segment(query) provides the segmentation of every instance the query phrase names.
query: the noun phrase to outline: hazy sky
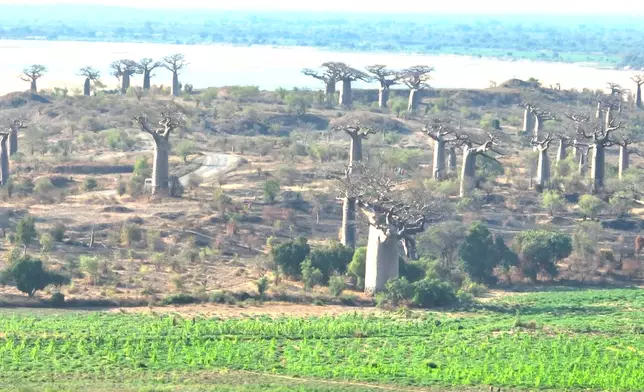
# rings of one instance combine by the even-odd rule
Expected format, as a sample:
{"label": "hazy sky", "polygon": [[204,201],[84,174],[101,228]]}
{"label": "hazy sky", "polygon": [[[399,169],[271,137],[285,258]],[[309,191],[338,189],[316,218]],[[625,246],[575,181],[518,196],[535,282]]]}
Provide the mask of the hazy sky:
{"label": "hazy sky", "polygon": [[644,15],[644,0],[620,0],[617,7],[612,7],[610,2],[595,0],[544,0],[536,1],[506,0],[451,0],[447,1],[433,0],[411,0],[403,1],[381,0],[183,0],[179,1],[157,0],[7,0],[0,0],[0,4],[95,4],[163,8],[200,8],[223,9],[262,10],[345,10],[349,11],[366,10],[377,12],[400,12],[411,13],[428,12],[471,13],[529,13],[538,12],[542,14],[568,14],[572,13],[595,14],[603,13],[632,15]]}

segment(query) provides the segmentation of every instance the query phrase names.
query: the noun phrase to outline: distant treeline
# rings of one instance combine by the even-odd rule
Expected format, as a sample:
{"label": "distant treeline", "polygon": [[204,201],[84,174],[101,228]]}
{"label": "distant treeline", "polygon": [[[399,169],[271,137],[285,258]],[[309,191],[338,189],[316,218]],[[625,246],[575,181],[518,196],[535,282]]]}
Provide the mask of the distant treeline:
{"label": "distant treeline", "polygon": [[94,40],[190,44],[219,43],[251,45],[308,46],[339,50],[461,54],[567,62],[592,61],[622,67],[644,68],[644,27],[636,18],[618,17],[525,16],[407,15],[316,13],[291,12],[293,13],[186,10],[153,10],[98,6],[36,6],[0,5],[0,39]]}

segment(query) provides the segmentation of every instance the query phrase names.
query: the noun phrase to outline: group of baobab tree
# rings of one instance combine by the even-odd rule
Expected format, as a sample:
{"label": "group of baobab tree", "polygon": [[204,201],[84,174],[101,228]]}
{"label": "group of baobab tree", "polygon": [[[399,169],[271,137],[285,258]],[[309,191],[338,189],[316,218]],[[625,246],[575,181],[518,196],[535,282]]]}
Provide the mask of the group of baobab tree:
{"label": "group of baobab tree", "polygon": [[[181,91],[181,85],[179,82],[179,73],[188,63],[186,62],[183,54],[175,54],[164,57],[161,61],[155,61],[150,58],[143,58],[139,62],[129,59],[123,59],[115,61],[110,64],[111,74],[119,80],[121,93],[125,94],[130,86],[132,75],[143,75],[143,89],[148,90],[151,86],[151,78],[155,76],[153,73],[154,69],[163,68],[169,70],[172,74],[172,95],[179,96]],[[80,68],[78,75],[84,77],[83,94],[87,96],[91,95],[91,91],[105,86],[101,81],[101,72],[90,66]],[[38,79],[42,78],[48,69],[43,65],[35,64],[23,70],[21,79],[30,83],[30,91],[34,93],[38,92],[37,83]]]}
{"label": "group of baobab tree", "polygon": [[336,92],[336,85],[341,82],[341,89],[339,93],[339,104],[345,106],[351,106],[353,102],[352,87],[352,82],[359,80],[366,82],[376,82],[380,83],[378,104],[381,108],[386,107],[388,102],[391,88],[395,85],[404,84],[410,89],[408,105],[408,112],[413,113],[418,107],[420,100],[420,91],[429,87],[430,74],[435,68],[423,65],[415,66],[401,70],[393,70],[384,65],[374,65],[366,67],[366,73],[341,62],[326,62],[321,65],[321,70],[306,69],[302,71],[305,75],[310,76],[322,81],[325,85],[325,95],[327,102],[331,102]]}

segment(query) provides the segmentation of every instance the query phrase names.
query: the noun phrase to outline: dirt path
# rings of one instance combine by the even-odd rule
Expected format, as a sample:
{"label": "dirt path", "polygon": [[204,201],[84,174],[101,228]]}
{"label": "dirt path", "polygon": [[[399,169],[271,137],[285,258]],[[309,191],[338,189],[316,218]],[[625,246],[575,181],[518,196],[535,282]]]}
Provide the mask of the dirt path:
{"label": "dirt path", "polygon": [[203,182],[209,182],[216,179],[216,177],[222,173],[227,173],[236,168],[240,161],[239,156],[218,153],[206,152],[204,154],[204,158],[201,167],[189,174],[182,176],[179,180],[182,186],[186,187],[188,184],[191,176],[196,175],[200,177]]}

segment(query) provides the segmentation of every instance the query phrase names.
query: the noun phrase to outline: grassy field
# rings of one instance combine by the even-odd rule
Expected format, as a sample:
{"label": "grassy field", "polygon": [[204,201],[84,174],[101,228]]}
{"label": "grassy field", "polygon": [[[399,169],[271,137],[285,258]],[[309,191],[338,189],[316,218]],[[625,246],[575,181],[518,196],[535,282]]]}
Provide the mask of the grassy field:
{"label": "grassy field", "polygon": [[149,390],[161,386],[172,389],[197,390],[204,386],[222,385],[217,390],[372,390],[375,385],[410,388],[479,388],[490,385],[522,390],[534,389],[635,391],[644,389],[644,338],[644,289],[562,290],[536,293],[508,295],[452,311],[366,315],[354,313],[333,317],[303,318],[182,318],[179,314],[145,315],[61,311],[34,313],[5,311],[0,322],[0,371],[3,375],[0,387],[9,390],[19,385],[79,390],[91,384],[93,389],[118,390]]}

